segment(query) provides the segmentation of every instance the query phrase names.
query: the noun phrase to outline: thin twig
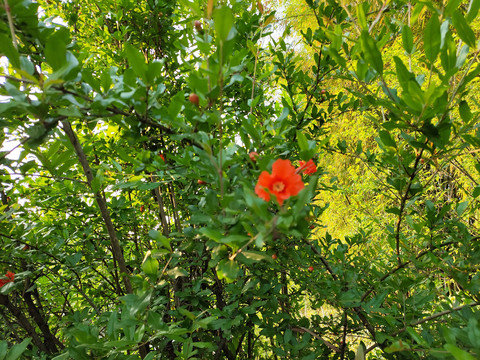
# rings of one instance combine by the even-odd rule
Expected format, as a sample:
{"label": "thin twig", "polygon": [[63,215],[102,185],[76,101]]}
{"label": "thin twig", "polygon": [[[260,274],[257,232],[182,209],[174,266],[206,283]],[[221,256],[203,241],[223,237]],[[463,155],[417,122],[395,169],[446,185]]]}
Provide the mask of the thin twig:
{"label": "thin twig", "polygon": [[309,329],[304,327],[299,326],[297,327],[293,327],[290,329],[294,332],[303,333],[307,333],[309,334],[316,339],[317,339],[323,342],[327,347],[336,352],[341,352],[341,349],[323,338],[313,331]]}
{"label": "thin twig", "polygon": [[326,260],[319,251],[315,248],[313,244],[308,241],[309,240],[304,239],[304,242],[308,245],[309,245],[312,250],[313,251],[314,251],[316,255],[318,255],[322,263],[327,270],[330,274],[334,280],[338,280],[338,278],[336,274],[335,274],[330,266]]}
{"label": "thin twig", "polygon": [[345,356],[346,345],[346,341],[348,324],[348,320],[347,313],[346,309],[344,309],[344,320],[342,337],[341,350],[341,360],[343,360]]}
{"label": "thin twig", "polygon": [[403,264],[400,257],[400,234],[401,226],[403,219],[404,215],[403,213],[405,209],[406,203],[409,198],[409,193],[414,180],[418,172],[418,165],[422,156],[424,148],[422,148],[416,158],[413,169],[412,174],[410,174],[408,184],[404,194],[401,200],[398,218],[397,222],[395,235],[396,245],[396,252],[398,264],[399,265]]}
{"label": "thin twig", "polygon": [[[240,248],[228,258],[230,259],[228,260],[232,261],[236,258],[235,257],[256,240],[260,233],[259,233],[253,237],[244,245]],[[272,225],[267,233],[267,235],[271,233],[272,233],[275,228],[278,217],[278,215],[277,215],[272,218],[267,226],[268,228],[268,225]]]}
{"label": "thin twig", "polygon": [[16,38],[14,25],[13,23],[13,19],[11,13],[11,9],[9,5],[7,0],[4,0],[4,5],[7,16],[8,21],[11,34],[12,38],[12,42],[15,49],[18,49],[18,46]]}
{"label": "thin twig", "polygon": [[370,33],[375,25],[379,22],[383,13],[387,8],[387,2],[384,2],[380,10],[379,10],[375,19],[371,24],[368,30],[369,32]]}
{"label": "thin twig", "polygon": [[0,161],[4,159],[7,156],[19,147],[25,144],[30,138],[31,137],[27,137],[23,139],[22,140],[22,141],[13,148],[6,152],[0,156]]}
{"label": "thin twig", "polygon": [[41,174],[31,173],[21,173],[9,172],[8,175],[22,176],[27,177],[33,176],[34,177],[41,177],[58,180],[66,180],[78,182],[86,184],[88,184],[87,182],[83,180],[60,176],[50,176]]}

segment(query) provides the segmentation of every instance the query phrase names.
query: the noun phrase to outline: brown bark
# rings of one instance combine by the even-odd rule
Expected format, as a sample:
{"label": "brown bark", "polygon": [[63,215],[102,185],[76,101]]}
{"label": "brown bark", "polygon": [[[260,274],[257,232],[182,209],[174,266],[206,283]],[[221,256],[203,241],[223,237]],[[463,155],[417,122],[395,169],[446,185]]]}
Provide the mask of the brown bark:
{"label": "brown bark", "polygon": [[10,314],[14,316],[17,320],[18,325],[26,331],[28,336],[32,338],[33,344],[38,347],[41,351],[46,353],[50,353],[50,352],[46,345],[42,341],[36,332],[33,326],[22,312],[20,308],[16,307],[9,299],[8,296],[0,294],[0,305],[5,306]]}
{"label": "brown bark", "polygon": [[56,353],[58,350],[63,348],[63,346],[59,340],[52,334],[48,325],[46,321],[37,308],[34,303],[29,292],[25,292],[23,296],[27,305],[28,311],[30,315],[36,323],[38,327],[42,333],[44,340],[45,345],[49,350],[50,353]]}
{"label": "brown bark", "polygon": [[159,208],[160,218],[162,226],[162,232],[164,236],[168,236],[170,232],[169,226],[167,222],[166,215],[164,207],[164,204],[160,187],[158,187],[154,189],[154,196]]}

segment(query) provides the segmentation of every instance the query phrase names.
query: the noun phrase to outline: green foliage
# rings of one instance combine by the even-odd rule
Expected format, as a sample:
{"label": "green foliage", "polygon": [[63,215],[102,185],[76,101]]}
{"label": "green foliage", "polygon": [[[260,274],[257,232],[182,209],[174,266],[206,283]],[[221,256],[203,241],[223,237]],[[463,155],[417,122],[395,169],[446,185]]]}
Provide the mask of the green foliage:
{"label": "green foliage", "polygon": [[[479,72],[477,42],[479,2],[452,1],[442,8],[433,2],[384,4],[306,1],[301,8],[310,20],[283,28],[261,1],[165,1],[77,2],[8,0],[8,6],[0,8],[0,53],[3,57],[0,78],[0,119],[4,130],[0,139],[1,273],[15,272],[15,278],[3,277],[0,295],[1,329],[0,358],[107,359],[316,359],[424,358],[473,359],[480,355],[478,203],[480,174],[477,155],[479,146],[477,76]],[[306,187],[283,203],[262,200],[255,190],[260,175],[281,158],[291,160]],[[312,158],[318,167],[310,176],[299,164]],[[272,195],[286,185],[278,182],[266,186]]]}

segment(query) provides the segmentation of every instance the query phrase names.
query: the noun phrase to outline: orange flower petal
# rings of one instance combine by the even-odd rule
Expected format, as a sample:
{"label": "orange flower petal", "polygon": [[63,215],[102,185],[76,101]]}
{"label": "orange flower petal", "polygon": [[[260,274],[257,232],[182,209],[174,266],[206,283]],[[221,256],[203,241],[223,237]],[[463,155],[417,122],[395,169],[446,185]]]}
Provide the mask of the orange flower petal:
{"label": "orange flower petal", "polygon": [[265,190],[265,188],[270,189],[272,186],[272,178],[270,174],[266,171],[263,171],[260,175],[257,184],[255,188],[255,192],[258,196],[266,201],[270,201],[270,193]]}
{"label": "orange flower petal", "polygon": [[301,173],[302,172],[306,174],[310,175],[316,172],[317,170],[317,168],[314,162],[313,163],[313,159],[311,159],[307,162],[301,161],[299,161],[300,167],[297,169],[296,170],[297,173]]}
{"label": "orange flower petal", "polygon": [[275,162],[272,166],[272,176],[278,176],[282,178],[287,178],[295,173],[295,167],[291,164],[290,160],[277,159]]}
{"label": "orange flower petal", "polygon": [[289,160],[277,159],[272,166],[272,172],[271,176],[267,171],[262,172],[256,185],[255,190],[258,196],[267,201],[269,201],[271,196],[274,196],[277,201],[280,205],[291,196],[297,195],[304,187],[304,185],[300,175],[296,174],[296,170]]}

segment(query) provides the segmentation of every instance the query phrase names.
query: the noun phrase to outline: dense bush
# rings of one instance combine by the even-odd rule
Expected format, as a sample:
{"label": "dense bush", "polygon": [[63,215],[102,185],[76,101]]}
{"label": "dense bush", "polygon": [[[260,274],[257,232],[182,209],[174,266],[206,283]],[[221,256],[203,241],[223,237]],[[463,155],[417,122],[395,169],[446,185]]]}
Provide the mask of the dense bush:
{"label": "dense bush", "polygon": [[294,8],[309,21],[292,23],[261,1],[122,0],[114,2],[5,0],[0,10],[0,96],[0,120],[3,126],[0,177],[1,214],[0,295],[0,359],[231,359],[410,359],[433,358],[470,360],[480,357],[480,296],[478,216],[480,185],[478,106],[478,1],[422,2],[351,3],[307,0],[303,6],[293,1],[281,8],[288,16]]}

